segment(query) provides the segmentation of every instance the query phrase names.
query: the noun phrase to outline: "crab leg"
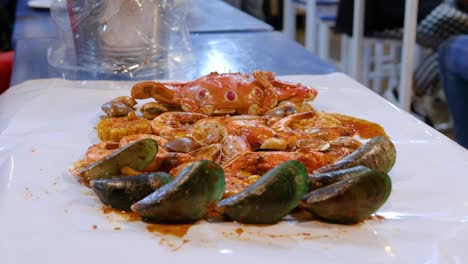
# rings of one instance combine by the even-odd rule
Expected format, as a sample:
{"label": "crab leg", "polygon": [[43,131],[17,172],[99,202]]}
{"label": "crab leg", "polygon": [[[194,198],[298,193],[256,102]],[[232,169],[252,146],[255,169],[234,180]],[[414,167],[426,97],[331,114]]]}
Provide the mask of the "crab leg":
{"label": "crab leg", "polygon": [[271,84],[275,87],[276,93],[278,97],[278,101],[289,101],[295,103],[305,102],[314,100],[318,94],[317,90],[303,85],[299,83],[297,84],[293,84],[285,81],[273,80]]}
{"label": "crab leg", "polygon": [[278,102],[278,98],[275,89],[271,83],[274,81],[275,77],[274,73],[270,72],[260,71],[254,71],[253,74],[254,77],[260,84],[264,89],[263,92],[263,100],[262,107],[256,104],[252,104],[249,108],[248,113],[254,115],[263,114],[267,111],[275,107]]}
{"label": "crab leg", "polygon": [[151,92],[155,83],[156,82],[149,81],[145,81],[147,82],[141,82],[134,85],[131,90],[131,97],[135,99],[143,99],[150,98],[151,96]]}
{"label": "crab leg", "polygon": [[164,84],[159,82],[146,81],[146,82],[137,83],[132,87],[131,92],[131,97],[135,99],[142,99],[153,98],[162,103],[165,103],[171,105],[179,105],[180,99],[177,94],[174,90],[176,90],[186,84],[184,83],[168,83]]}

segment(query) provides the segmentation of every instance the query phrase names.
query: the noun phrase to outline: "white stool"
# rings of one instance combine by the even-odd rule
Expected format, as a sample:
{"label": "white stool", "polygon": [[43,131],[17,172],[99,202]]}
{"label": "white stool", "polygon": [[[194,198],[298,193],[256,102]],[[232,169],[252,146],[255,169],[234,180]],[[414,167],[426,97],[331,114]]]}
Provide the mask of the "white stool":
{"label": "white stool", "polygon": [[[418,0],[405,0],[405,16],[402,49],[399,86],[399,104],[401,108],[409,112],[411,103],[412,91],[412,74],[414,66],[414,56],[416,27]],[[352,74],[351,76],[358,81],[362,82],[362,73],[360,70],[362,63],[362,56],[360,56],[363,47],[362,43],[363,39],[363,29],[364,11],[365,0],[354,0],[353,29],[352,54],[353,55],[351,65]]]}
{"label": "white stool", "polygon": [[[342,33],[341,38],[341,48],[340,57],[338,61],[331,58],[330,53],[330,30],[334,25],[339,1],[333,0],[285,0],[283,22],[284,23],[283,32],[292,39],[295,39],[296,31],[296,17],[297,9],[305,11],[306,16],[305,35],[305,46],[309,51],[332,64],[336,67],[367,86],[372,86],[377,93],[382,94],[390,87],[392,88],[398,85],[400,66],[401,41],[395,41],[386,39],[368,38],[363,37],[363,27],[364,1],[355,1],[355,12],[362,14],[354,17],[354,30],[357,34],[357,37],[351,38]],[[387,81],[385,87],[382,87],[383,79]],[[386,54],[385,50],[390,50]]]}
{"label": "white stool", "polygon": [[305,38],[304,47],[314,54],[318,54],[322,59],[329,60],[329,29],[332,24],[333,26],[336,16],[336,12],[339,1],[337,0],[285,0],[284,4],[283,23],[283,33],[291,39],[295,39],[296,31],[296,9],[300,9],[306,12]]}
{"label": "white stool", "polygon": [[[401,41],[388,39],[376,38],[365,39],[364,64],[366,67],[363,76],[363,82],[366,86],[371,87],[377,93],[383,95],[387,90],[398,86],[401,53]],[[386,80],[386,86],[382,86],[383,80]]]}

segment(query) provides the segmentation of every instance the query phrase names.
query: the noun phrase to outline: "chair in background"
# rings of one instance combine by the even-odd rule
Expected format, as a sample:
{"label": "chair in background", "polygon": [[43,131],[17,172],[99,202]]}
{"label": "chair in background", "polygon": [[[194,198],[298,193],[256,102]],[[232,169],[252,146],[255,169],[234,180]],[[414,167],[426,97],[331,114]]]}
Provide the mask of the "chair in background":
{"label": "chair in background", "polygon": [[[373,89],[378,93],[382,95],[389,91],[394,92],[394,88],[400,86],[392,101],[409,111],[412,94],[412,75],[416,65],[421,61],[426,51],[414,45],[416,19],[421,20],[443,0],[432,0],[422,1],[419,6],[417,0],[392,0],[370,1],[361,0],[357,1],[349,0],[330,1],[312,0],[285,0],[284,33],[294,39],[296,10],[302,10],[306,15],[305,40],[305,47],[313,53],[333,64],[356,80]],[[338,62],[331,59],[329,55],[329,30],[341,33],[341,53]],[[336,8],[335,15],[324,18],[321,6],[332,5]]]}
{"label": "chair in background", "polygon": [[[353,65],[351,55],[350,57],[351,40],[349,36],[345,34],[340,34],[340,56],[338,61],[330,56],[330,31],[332,31],[336,23],[339,0],[285,0],[283,23],[283,32],[289,37],[294,39],[296,34],[296,14],[298,10],[305,12],[306,23],[305,28],[305,41],[304,45],[310,52],[331,63],[344,72],[351,75],[353,70],[349,65]],[[365,85],[371,87],[377,92],[381,94],[389,87],[398,84],[399,58],[400,58],[401,42],[398,38],[391,38],[381,36],[372,38],[366,37],[364,40],[362,77],[359,81]],[[384,88],[382,84],[387,84]]]}
{"label": "chair in background", "polygon": [[306,25],[305,28],[305,41],[304,46],[311,52],[318,55],[321,58],[330,61],[329,49],[330,29],[335,23],[338,4],[340,0],[284,0],[283,27],[283,31],[290,39],[295,39],[297,22],[296,21],[297,10],[301,10],[305,12]]}

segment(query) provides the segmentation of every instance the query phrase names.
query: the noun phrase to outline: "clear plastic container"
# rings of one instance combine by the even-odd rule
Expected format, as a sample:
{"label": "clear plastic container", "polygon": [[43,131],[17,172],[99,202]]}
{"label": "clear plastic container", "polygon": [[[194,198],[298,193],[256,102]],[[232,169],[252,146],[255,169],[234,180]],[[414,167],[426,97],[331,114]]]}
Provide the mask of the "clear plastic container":
{"label": "clear plastic container", "polygon": [[183,62],[185,66],[190,63],[190,40],[186,20],[188,5],[188,0],[52,0],[51,15],[55,25],[58,37],[58,41],[50,50],[48,58],[52,66],[69,70],[77,70],[108,74],[125,75],[131,78],[137,78],[167,76],[167,73]]}

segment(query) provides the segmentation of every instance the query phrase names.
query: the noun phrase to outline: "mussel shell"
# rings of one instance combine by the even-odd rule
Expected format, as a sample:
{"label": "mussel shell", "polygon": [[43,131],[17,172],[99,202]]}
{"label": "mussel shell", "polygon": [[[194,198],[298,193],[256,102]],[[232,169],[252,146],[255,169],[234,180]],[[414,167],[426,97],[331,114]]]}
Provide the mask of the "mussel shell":
{"label": "mussel shell", "polygon": [[296,113],[296,109],[295,105],[282,105],[284,106],[279,106],[270,110],[265,113],[264,117],[268,119],[277,118],[282,118]]}
{"label": "mussel shell", "polygon": [[369,168],[362,166],[356,166],[358,167],[348,168],[344,169],[330,172],[315,174],[309,174],[308,179],[308,190],[309,192],[329,185],[337,182],[345,180],[350,178],[368,173],[371,171]]}
{"label": "mussel shell", "polygon": [[120,168],[127,166],[138,171],[142,171],[149,165],[156,155],[158,150],[157,142],[153,139],[147,138],[132,143],[117,150],[107,157],[92,164],[80,172],[80,175],[87,181],[94,179],[115,177],[120,175]]}
{"label": "mussel shell", "polygon": [[175,179],[131,206],[132,210],[141,216],[146,220],[158,222],[188,222],[200,219],[207,214],[209,209],[221,198],[224,192],[225,184],[224,171],[219,165],[213,162],[205,160],[201,160],[193,163],[184,169]]}
{"label": "mussel shell", "polygon": [[366,219],[383,205],[389,196],[391,191],[391,178],[386,174],[375,170],[371,170],[363,174],[357,175],[345,180],[337,182],[322,188],[317,189],[307,194],[301,201],[301,207],[328,222],[344,224],[352,224]]}
{"label": "mussel shell", "polygon": [[102,111],[107,114],[108,117],[120,117],[127,116],[132,110],[133,112],[133,108],[127,105],[122,102],[115,101],[111,101],[102,105],[101,108]]}
{"label": "mussel shell", "polygon": [[153,192],[161,187],[171,181],[171,177],[168,173],[160,172],[154,172],[150,173],[147,173],[134,176],[126,176],[109,179],[97,179],[89,181],[92,189],[99,198],[103,204],[116,209],[124,211],[131,211],[130,206]]}
{"label": "mussel shell", "polygon": [[228,133],[226,127],[222,123],[217,120],[213,119],[214,120],[205,120],[195,123],[191,132],[191,137],[196,141],[202,145],[207,146],[218,143],[220,143],[227,137]]}
{"label": "mussel shell", "polygon": [[203,147],[188,153],[188,155],[189,155],[196,158],[196,159],[203,160],[217,161],[220,159],[222,146],[221,144],[214,144],[204,147]]}
{"label": "mussel shell", "polygon": [[111,102],[118,102],[123,103],[128,106],[133,108],[137,103],[137,101],[133,98],[129,96],[119,96],[110,101]]}
{"label": "mussel shell", "polygon": [[183,138],[178,138],[168,141],[164,146],[167,150],[175,152],[188,153],[196,150],[200,148],[201,146],[200,144],[191,138],[187,137],[181,137]]}
{"label": "mussel shell", "polygon": [[310,138],[300,139],[296,141],[296,145],[298,149],[312,151],[318,151],[322,152],[328,150],[330,147],[330,143],[324,140],[318,138],[314,138]]}
{"label": "mussel shell", "polygon": [[362,143],[356,139],[352,137],[346,136],[342,136],[344,137],[339,137],[329,141],[330,145],[335,146],[349,148],[355,150],[362,146]]}
{"label": "mussel shell", "polygon": [[150,102],[145,104],[140,108],[140,111],[145,118],[150,119],[154,119],[154,118],[162,113],[170,111],[169,110],[169,108],[159,103],[154,102]]}
{"label": "mussel shell", "polygon": [[388,173],[394,166],[396,159],[396,150],[394,145],[386,136],[377,136],[368,141],[359,148],[341,160],[331,165],[320,168],[316,170],[316,173],[324,173],[357,166],[364,166],[369,168],[369,169],[381,171]]}
{"label": "mussel shell", "polygon": [[297,161],[291,160],[279,165],[269,171],[253,184],[244,190],[219,202],[216,210],[228,218],[237,222],[255,224],[272,224],[277,222],[296,207],[301,199],[307,193],[307,172],[303,164]]}
{"label": "mussel shell", "polygon": [[279,138],[269,138],[264,141],[263,142],[260,147],[261,150],[286,150],[288,144],[286,140]]}

